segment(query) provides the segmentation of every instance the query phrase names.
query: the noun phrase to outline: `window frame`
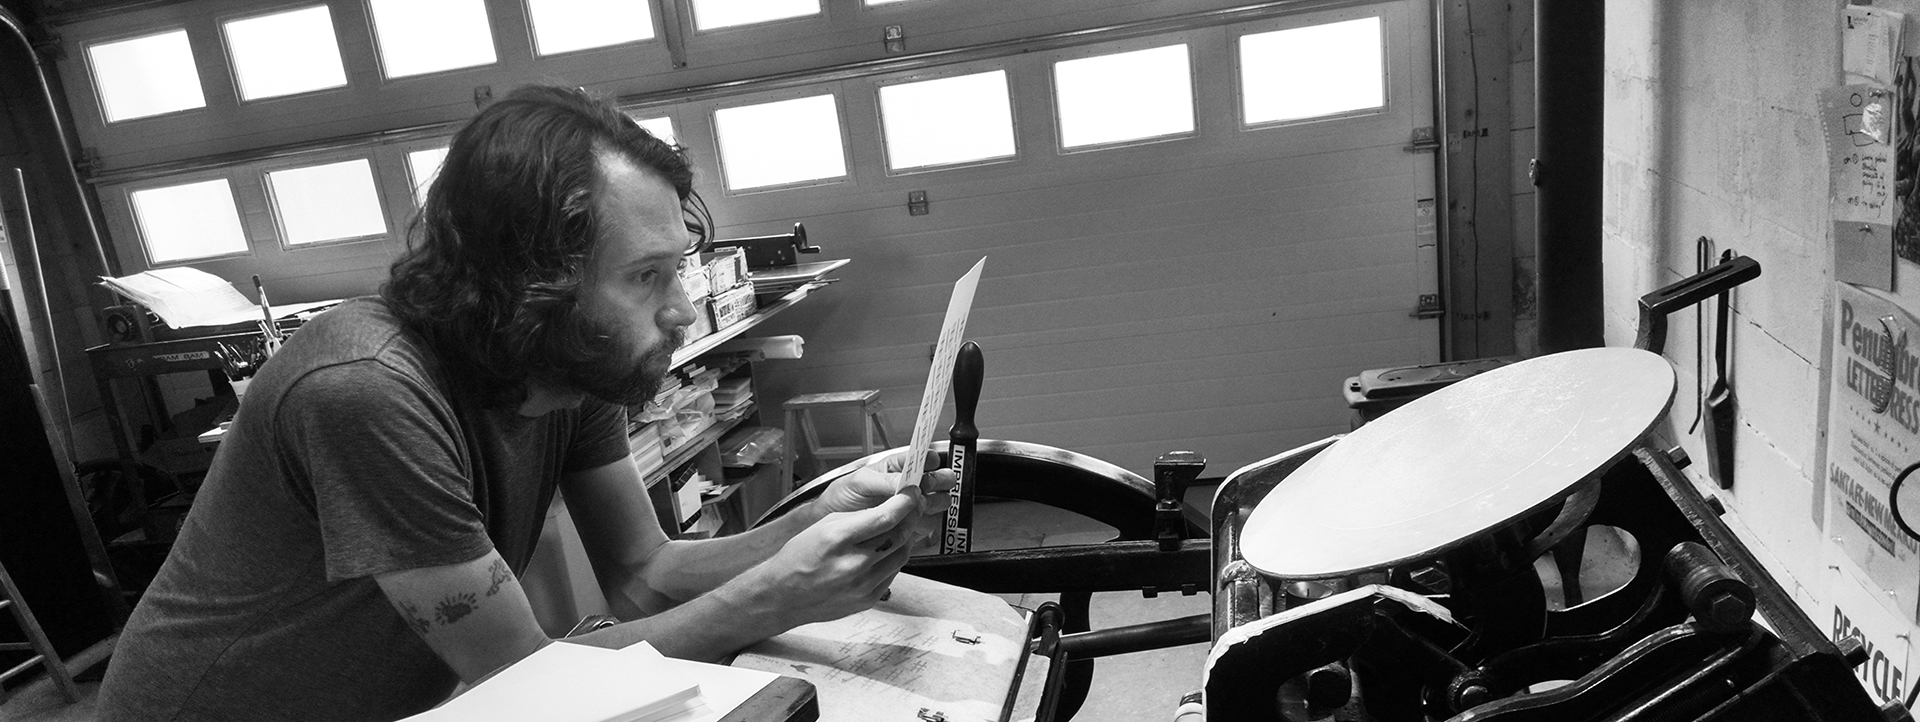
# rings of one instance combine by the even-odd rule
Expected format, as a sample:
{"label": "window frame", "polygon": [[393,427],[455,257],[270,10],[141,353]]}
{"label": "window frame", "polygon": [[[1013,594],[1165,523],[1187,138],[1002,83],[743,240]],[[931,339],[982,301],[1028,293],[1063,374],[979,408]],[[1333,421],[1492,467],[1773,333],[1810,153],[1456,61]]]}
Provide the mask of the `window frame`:
{"label": "window frame", "polygon": [[650,37],[611,44],[542,54],[540,50],[532,7],[533,0],[518,0],[527,35],[529,55],[534,62],[596,52],[640,48],[650,44],[665,44],[665,32],[662,28],[666,25],[665,10],[661,3],[654,0],[638,0],[646,4],[652,32]]}
{"label": "window frame", "polygon": [[677,150],[685,151],[684,136],[687,128],[673,110],[683,106],[676,104],[668,104],[633,106],[617,106],[622,113],[638,125],[643,118],[666,118],[673,127],[674,137],[669,144]]}
{"label": "window frame", "polygon": [[[193,52],[194,37],[189,27],[183,23],[175,23],[159,28],[146,28],[126,33],[100,37],[80,42],[80,54],[88,83],[92,91],[102,125],[108,127],[121,126],[125,124],[179,116],[208,110],[211,105],[206,82],[200,71],[201,58]],[[171,34],[176,32],[182,33],[187,39],[189,52],[195,72],[195,81],[199,89],[202,101],[200,106],[117,120],[111,118],[98,70],[92,52],[93,47]]]}
{"label": "window frame", "polygon": [[[1388,113],[1394,110],[1394,77],[1391,61],[1390,43],[1394,31],[1387,15],[1378,6],[1364,6],[1330,14],[1316,13],[1289,16],[1253,23],[1229,26],[1227,61],[1231,64],[1230,75],[1233,110],[1237,131],[1249,132],[1366,117]],[[1379,106],[1308,117],[1266,121],[1252,123],[1247,120],[1243,90],[1246,82],[1241,60],[1241,43],[1244,36],[1359,20],[1374,17],[1380,24],[1381,81],[1382,102]]]}
{"label": "window frame", "polygon": [[[1024,156],[1022,148],[1021,108],[1016,91],[1015,72],[1009,59],[1003,58],[991,61],[944,67],[907,74],[876,77],[871,82],[875,128],[874,136],[878,142],[882,170],[887,177],[896,177],[948,170],[1019,162]],[[990,73],[994,71],[1004,72],[1008,104],[1009,124],[1014,146],[1013,152],[1005,156],[913,167],[895,170],[892,166],[891,148],[888,144],[884,109],[880,96],[881,89],[888,86]]]}
{"label": "window frame", "polygon": [[488,0],[479,0],[486,21],[493,58],[491,62],[452,68],[448,68],[396,77],[390,76],[373,5],[375,0],[358,0],[363,14],[374,67],[380,76],[382,86],[425,78],[440,78],[450,74],[503,66],[504,60],[501,44],[500,22],[492,11]]}
{"label": "window frame", "polygon": [[745,24],[706,29],[698,28],[696,0],[679,0],[680,14],[685,22],[684,28],[693,37],[710,37],[723,34],[773,27],[784,24],[793,24],[807,22],[822,22],[830,20],[834,3],[830,0],[816,0],[820,7],[819,12],[807,15],[787,17]]}
{"label": "window frame", "polygon": [[[217,16],[213,20],[213,25],[219,37],[227,73],[233,89],[235,101],[242,107],[287,99],[302,98],[352,87],[352,74],[347,63],[347,53],[341,43],[341,29],[330,3],[319,0],[280,6],[269,10],[255,11],[249,10],[241,14]],[[245,98],[237,59],[233,51],[227,27],[228,23],[309,9],[317,6],[326,9],[335,49],[340,63],[342,78],[342,84],[292,93],[254,99]]]}
{"label": "window frame", "polygon": [[[1170,33],[1075,48],[1046,55],[1041,60],[1045,67],[1047,93],[1053,127],[1053,145],[1056,154],[1062,156],[1076,155],[1151,144],[1195,139],[1200,135],[1201,121],[1199,69],[1196,55],[1200,42],[1191,30]],[[1187,131],[1134,139],[1091,144],[1068,148],[1065,143],[1057,64],[1064,61],[1084,59],[1177,46],[1186,47],[1189,106],[1194,126]]]}
{"label": "window frame", "polygon": [[[712,150],[719,187],[725,197],[730,197],[856,182],[856,167],[846,104],[844,84],[836,82],[719,99],[709,104],[705,114],[712,142]],[[736,190],[731,187],[729,171],[720,139],[721,130],[718,115],[719,111],[728,108],[753,106],[821,96],[830,96],[834,103],[844,169],[843,174],[835,177],[761,186]]]}
{"label": "window frame", "polygon": [[[312,158],[288,159],[272,163],[250,164],[247,170],[260,189],[266,212],[271,221],[276,242],[281,252],[296,253],[312,249],[324,248],[392,239],[397,237],[382,181],[382,167],[376,153],[364,150],[353,154]],[[373,196],[383,228],[383,232],[297,244],[291,242],[270,176],[274,172],[317,167],[346,163],[364,159],[373,185]],[[405,190],[411,196],[412,190],[410,184]]]}
{"label": "window frame", "polygon": [[[161,177],[125,185],[117,189],[118,200],[123,203],[133,236],[132,240],[139,250],[147,270],[245,258],[257,257],[256,240],[249,232],[246,213],[241,198],[240,178],[230,167],[212,170]],[[133,195],[138,192],[198,184],[215,180],[225,181],[236,218],[240,228],[244,249],[228,253],[160,261],[156,259],[146,226],[141,217]]]}
{"label": "window frame", "polygon": [[[451,136],[444,136],[431,139],[387,146],[396,154],[404,187],[403,193],[408,201],[407,218],[423,210],[427,188],[421,188],[420,193],[416,196],[413,173],[412,154],[424,151],[450,149]],[[442,167],[445,161],[443,156]]]}

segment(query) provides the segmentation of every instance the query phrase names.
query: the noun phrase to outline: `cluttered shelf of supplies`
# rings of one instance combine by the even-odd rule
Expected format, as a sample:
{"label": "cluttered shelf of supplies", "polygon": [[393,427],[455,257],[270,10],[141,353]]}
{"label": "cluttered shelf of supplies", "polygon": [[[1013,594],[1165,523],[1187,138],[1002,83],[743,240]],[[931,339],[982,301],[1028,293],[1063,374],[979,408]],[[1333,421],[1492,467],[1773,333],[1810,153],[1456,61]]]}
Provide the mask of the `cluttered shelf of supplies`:
{"label": "cluttered shelf of supplies", "polygon": [[753,392],[754,360],[798,342],[779,340],[735,342],[742,334],[801,300],[828,282],[823,276],[849,263],[840,260],[748,272],[740,252],[715,254],[681,276],[695,306],[708,309],[688,332],[691,339],[673,355],[672,370],[653,401],[631,411],[630,446],[652,496],[663,527],[690,538],[738,532],[788,491],[775,477],[782,447],[781,431],[760,426]]}

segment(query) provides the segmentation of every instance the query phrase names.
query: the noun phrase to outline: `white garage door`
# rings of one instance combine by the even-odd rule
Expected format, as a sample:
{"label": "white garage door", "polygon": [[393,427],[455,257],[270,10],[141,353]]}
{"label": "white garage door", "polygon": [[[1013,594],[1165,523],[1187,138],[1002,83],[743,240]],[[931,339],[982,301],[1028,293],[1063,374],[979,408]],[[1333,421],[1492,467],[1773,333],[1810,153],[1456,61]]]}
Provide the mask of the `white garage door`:
{"label": "white garage door", "polygon": [[[1173,448],[1199,451],[1217,475],[1305,442],[1348,430],[1350,413],[1339,391],[1344,379],[1364,369],[1438,360],[1438,321],[1410,317],[1419,295],[1436,292],[1432,223],[1433,153],[1408,150],[1414,129],[1433,126],[1431,29],[1424,3],[1401,1],[1174,32],[1085,47],[1024,54],[904,77],[866,78],[672,109],[684,138],[710,137],[715,111],[832,93],[843,121],[848,170],[830,183],[710,197],[725,237],[779,232],[798,219],[830,257],[853,258],[837,283],[772,322],[769,333],[799,333],[808,339],[805,359],[766,363],[759,392],[766,409],[795,394],[861,388],[882,389],[895,443],[907,437],[950,284],[979,257],[989,258],[968,334],[985,348],[987,377],[977,420],[984,436],[1063,446],[1146,474],[1156,456]],[[1012,156],[930,170],[889,170],[877,88],[980,73],[1005,71],[1016,146]],[[1075,75],[1086,61],[1154,51],[1188,62],[1192,110],[1185,132],[1161,88],[1171,74],[1135,64],[1105,91]],[[1065,107],[1069,97],[1104,94],[1109,123]],[[926,192],[928,213],[909,214],[912,191]],[[1302,56],[1287,46],[1330,41],[1335,44]],[[1147,98],[1134,107],[1112,104],[1113,92]],[[1244,99],[1242,83],[1280,92]],[[721,159],[703,150],[706,168]]]}

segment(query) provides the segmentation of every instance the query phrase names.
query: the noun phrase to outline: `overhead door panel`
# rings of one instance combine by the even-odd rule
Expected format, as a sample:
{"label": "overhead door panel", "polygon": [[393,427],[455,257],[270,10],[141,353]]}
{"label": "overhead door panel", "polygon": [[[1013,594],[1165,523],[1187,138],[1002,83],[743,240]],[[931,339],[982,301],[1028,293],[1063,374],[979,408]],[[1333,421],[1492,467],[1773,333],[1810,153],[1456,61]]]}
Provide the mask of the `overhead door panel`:
{"label": "overhead door panel", "polygon": [[[1158,454],[1178,448],[1204,453],[1216,474],[1350,427],[1341,382],[1363,369],[1438,360],[1438,322],[1411,317],[1419,295],[1437,292],[1431,231],[1422,234],[1420,200],[1433,198],[1433,157],[1407,150],[1415,128],[1432,126],[1431,36],[1425,3],[1400,2],[1309,13],[1239,25],[1198,28],[1104,46],[1016,56],[950,72],[1007,69],[1020,147],[1010,161],[919,173],[887,173],[873,93],[886,77],[822,84],[841,98],[853,166],[848,179],[820,186],[709,197],[725,236],[768,234],[799,220],[830,257],[853,258],[834,286],[772,322],[767,332],[807,336],[806,358],[772,363],[759,391],[770,405],[795,394],[861,388],[882,389],[893,439],[907,438],[950,285],[975,259],[989,258],[967,335],[985,348],[987,375],[977,421],[984,436],[1063,446],[1145,473]],[[1240,35],[1365,17],[1380,17],[1385,35],[1385,109],[1302,123],[1245,128],[1239,113],[1235,48]],[[1051,67],[1055,61],[1171,44],[1189,45],[1195,94],[1196,128],[1187,136],[1089,151],[1061,152],[1056,132]],[[721,100],[675,108],[689,138],[710,137],[712,111],[750,98]],[[916,217],[907,211],[908,191],[926,191],[931,212]]]}

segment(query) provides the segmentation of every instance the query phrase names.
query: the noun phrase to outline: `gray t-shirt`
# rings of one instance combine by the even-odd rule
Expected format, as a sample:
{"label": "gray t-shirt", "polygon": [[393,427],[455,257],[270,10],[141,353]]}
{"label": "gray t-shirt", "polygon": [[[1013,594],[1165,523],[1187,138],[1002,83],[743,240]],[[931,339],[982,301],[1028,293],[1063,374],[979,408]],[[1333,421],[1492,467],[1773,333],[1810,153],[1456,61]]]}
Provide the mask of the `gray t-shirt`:
{"label": "gray t-shirt", "polygon": [[512,408],[492,409],[451,392],[433,355],[403,329],[379,299],[355,299],[308,322],[254,378],[166,561],[129,620],[116,646],[99,698],[100,720],[394,720],[432,707],[451,691],[458,679],[391,607],[372,577],[381,573],[465,562],[496,549],[517,574],[525,570],[560,475],[617,461],[628,453],[625,409],[589,399],[579,407],[528,419]]}

